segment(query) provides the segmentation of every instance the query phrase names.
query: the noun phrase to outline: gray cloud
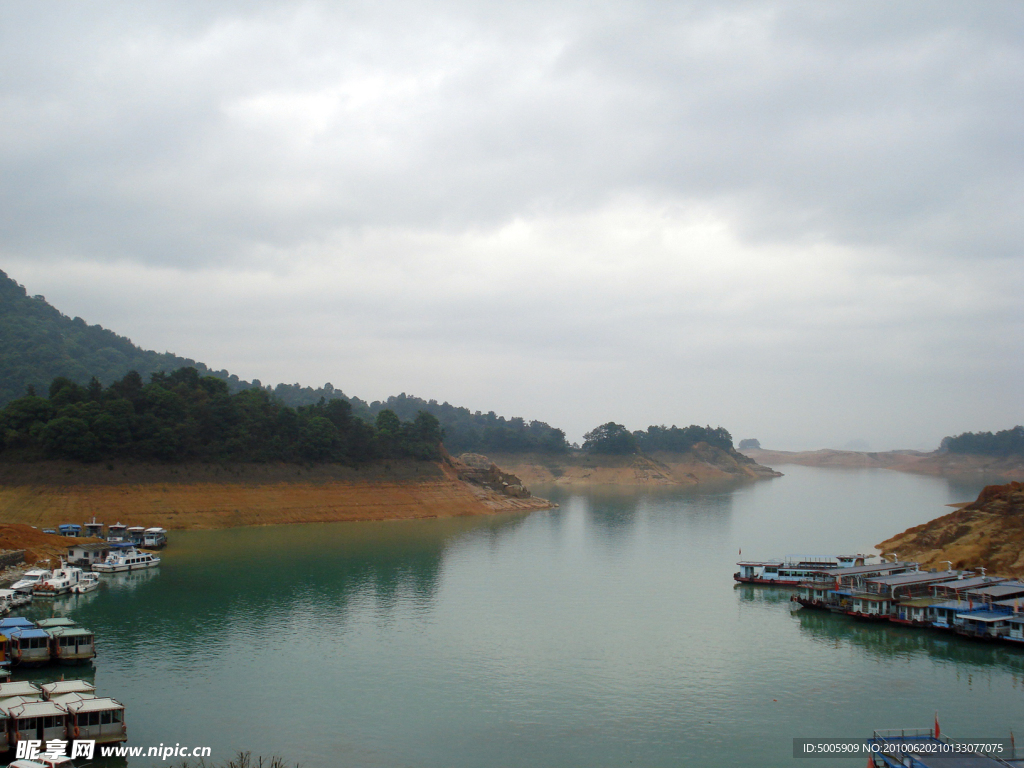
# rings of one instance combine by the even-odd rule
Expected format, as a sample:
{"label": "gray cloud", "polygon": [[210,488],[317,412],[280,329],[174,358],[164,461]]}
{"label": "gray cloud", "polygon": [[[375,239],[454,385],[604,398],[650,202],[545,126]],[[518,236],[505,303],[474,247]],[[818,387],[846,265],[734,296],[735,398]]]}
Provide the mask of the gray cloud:
{"label": "gray cloud", "polygon": [[1021,125],[1024,13],[1019,4],[742,2],[581,4],[218,3],[61,4],[59,12],[14,2],[0,8],[0,255],[8,272],[64,309],[134,337],[265,381],[327,381],[365,398],[405,391],[550,420],[577,434],[610,417],[641,427],[655,421],[717,421],[770,442],[842,444],[852,436],[899,446],[934,440],[951,431],[1009,426],[1023,417],[1013,385],[1021,368]]}

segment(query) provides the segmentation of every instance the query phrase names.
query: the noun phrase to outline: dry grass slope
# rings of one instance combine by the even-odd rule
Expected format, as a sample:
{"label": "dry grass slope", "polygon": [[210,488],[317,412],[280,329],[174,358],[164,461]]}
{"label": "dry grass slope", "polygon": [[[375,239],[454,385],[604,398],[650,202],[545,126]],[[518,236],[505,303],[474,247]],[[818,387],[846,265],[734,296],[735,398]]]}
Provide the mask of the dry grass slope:
{"label": "dry grass slope", "polygon": [[975,502],[965,505],[956,511],[910,529],[879,544],[878,548],[884,552],[898,552],[901,559],[916,559],[925,567],[945,567],[945,561],[951,561],[953,568],[972,568],[985,567],[989,574],[1018,577],[1024,576],[1024,483],[1012,482],[1007,484],[986,487]]}

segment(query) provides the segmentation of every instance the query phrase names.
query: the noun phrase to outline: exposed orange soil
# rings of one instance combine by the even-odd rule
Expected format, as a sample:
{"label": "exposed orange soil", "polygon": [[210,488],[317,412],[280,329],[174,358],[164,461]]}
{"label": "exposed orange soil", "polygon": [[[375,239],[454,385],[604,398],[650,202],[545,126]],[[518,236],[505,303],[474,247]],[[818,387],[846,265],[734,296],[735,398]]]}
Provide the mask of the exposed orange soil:
{"label": "exposed orange soil", "polygon": [[699,443],[692,451],[683,454],[657,453],[647,456],[610,456],[581,454],[551,455],[538,454],[526,455],[501,455],[492,457],[498,464],[517,475],[527,484],[543,483],[565,485],[646,485],[689,486],[703,483],[734,479],[753,479],[778,476],[773,470],[754,463],[745,463],[719,449]]}
{"label": "exposed orange soil", "polygon": [[956,511],[910,529],[879,544],[877,548],[886,553],[897,552],[901,559],[918,561],[925,567],[947,568],[946,561],[952,563],[951,567],[975,569],[983,566],[990,575],[1024,577],[1024,483],[1014,482],[1005,485],[986,487],[975,502],[959,506]]}
{"label": "exposed orange soil", "polygon": [[6,465],[0,468],[0,522],[50,527],[66,522],[85,522],[95,517],[98,522],[183,529],[312,522],[431,518],[547,508],[552,505],[540,498],[515,499],[459,481],[451,467],[425,462],[396,462],[357,469],[336,466],[298,467],[291,465],[241,465],[222,467],[203,465],[161,466],[134,464],[112,468],[66,464]]}
{"label": "exposed orange soil", "polygon": [[[32,564],[39,560],[51,560],[55,567],[60,557],[66,555],[69,542],[67,538],[53,534],[45,534],[40,530],[25,524],[0,524],[0,550],[25,550],[25,563]],[[96,542],[100,540],[91,538],[75,538],[73,543]]]}

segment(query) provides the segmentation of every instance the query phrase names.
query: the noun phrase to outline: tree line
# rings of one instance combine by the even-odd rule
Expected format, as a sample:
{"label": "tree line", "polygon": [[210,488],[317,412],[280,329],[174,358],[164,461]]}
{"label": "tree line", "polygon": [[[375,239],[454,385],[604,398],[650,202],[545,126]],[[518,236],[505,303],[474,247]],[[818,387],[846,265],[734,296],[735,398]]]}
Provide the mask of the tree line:
{"label": "tree line", "polygon": [[941,441],[941,449],[952,453],[963,454],[976,454],[998,456],[1024,455],[1024,426],[1019,425],[1012,428],[996,432],[966,432],[956,436],[946,437]]}
{"label": "tree line", "polygon": [[441,457],[442,428],[436,417],[422,410],[405,422],[392,410],[382,409],[371,423],[353,416],[351,404],[340,398],[297,408],[286,406],[261,387],[231,393],[225,380],[201,374],[195,367],[183,367],[169,373],[152,373],[147,384],[135,370],[105,388],[95,377],[84,387],[65,377],[54,378],[45,398],[29,388],[28,394],[9,403],[0,413],[0,451],[14,459],[61,458],[91,461],[122,457],[167,461],[203,460],[340,462],[356,464],[379,458],[411,458],[433,460]]}
{"label": "tree line", "polygon": [[702,442],[729,452],[733,452],[733,440],[731,434],[722,427],[716,427],[692,425],[684,427],[649,426],[647,430],[639,430],[631,432],[623,425],[612,422],[607,422],[584,435],[583,450],[593,453],[621,455],[637,453],[650,453],[658,451],[681,453],[689,451],[697,444]]}

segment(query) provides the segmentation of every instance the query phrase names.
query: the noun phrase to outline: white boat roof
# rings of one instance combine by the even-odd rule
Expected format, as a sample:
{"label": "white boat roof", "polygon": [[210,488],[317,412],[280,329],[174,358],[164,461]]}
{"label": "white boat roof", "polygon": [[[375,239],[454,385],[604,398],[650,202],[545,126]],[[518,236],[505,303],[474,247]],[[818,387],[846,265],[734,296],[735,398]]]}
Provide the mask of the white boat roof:
{"label": "white boat roof", "polygon": [[143,533],[146,529],[142,526],[132,526],[127,528],[128,531],[143,531]]}
{"label": "white boat roof", "polygon": [[42,696],[42,689],[29,681],[10,682],[0,683],[0,698],[7,698],[17,696]]}
{"label": "white boat roof", "polygon": [[60,705],[66,709],[69,704],[80,701],[95,698],[95,694],[87,692],[70,692],[55,696],[51,696],[48,700]]}
{"label": "white boat roof", "polygon": [[84,680],[78,679],[76,680],[64,680],[43,684],[41,687],[42,692],[49,698],[58,695],[75,692],[95,692],[95,686]]}
{"label": "white boat roof", "polygon": [[895,586],[933,582],[944,582],[958,579],[959,572],[955,571],[936,572],[930,571],[915,571],[916,572],[869,578],[865,579],[866,583],[878,584],[888,586]]}
{"label": "white boat roof", "polygon": [[0,598],[13,596],[17,594],[16,590],[10,589],[0,589]]}
{"label": "white boat roof", "polygon": [[954,582],[945,583],[937,586],[947,589],[953,589],[957,591],[999,583],[1006,580],[998,577],[982,576],[974,576],[974,577],[959,579]]}
{"label": "white boat roof", "polygon": [[158,527],[152,527],[145,530],[146,533],[166,533],[166,529]]}
{"label": "white boat roof", "polygon": [[103,711],[117,709],[124,709],[124,705],[112,698],[108,697],[102,698],[91,698],[67,704],[67,711],[74,714],[88,712]]}
{"label": "white boat roof", "polygon": [[999,621],[1005,621],[1011,618],[1011,615],[1004,612],[996,612],[990,611],[988,612],[975,612],[971,613],[957,614],[957,618],[967,620],[978,621],[986,623],[993,623]]}
{"label": "white boat roof", "polygon": [[54,702],[39,700],[37,701],[26,701],[15,706],[9,706],[5,707],[9,715],[14,718],[40,717],[66,714],[66,710]]}
{"label": "white boat roof", "polygon": [[1017,581],[1012,581],[970,590],[969,594],[973,596],[982,596],[996,598],[1011,597],[1015,595],[1024,595],[1024,584]]}

